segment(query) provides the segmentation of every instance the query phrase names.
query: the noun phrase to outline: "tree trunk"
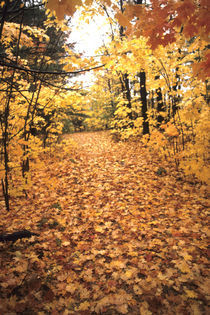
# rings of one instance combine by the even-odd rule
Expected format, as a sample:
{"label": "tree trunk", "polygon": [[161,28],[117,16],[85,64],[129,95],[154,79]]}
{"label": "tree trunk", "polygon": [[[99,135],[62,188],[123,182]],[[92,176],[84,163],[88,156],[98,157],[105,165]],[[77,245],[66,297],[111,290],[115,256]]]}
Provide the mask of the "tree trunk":
{"label": "tree trunk", "polygon": [[180,101],[180,97],[179,93],[178,93],[181,87],[180,86],[180,77],[178,73],[179,69],[177,66],[176,71],[176,83],[173,87],[173,91],[176,92],[176,95],[173,96],[172,101],[172,116],[174,117],[178,109],[178,105]]}
{"label": "tree trunk", "polygon": [[142,70],[139,74],[140,80],[140,94],[142,106],[142,110],[143,124],[143,135],[148,134],[149,134],[149,125],[147,111],[148,110],[147,105],[147,99],[146,82],[146,73],[143,71]]}
{"label": "tree trunk", "polygon": [[164,119],[164,117],[160,114],[158,114],[164,111],[165,111],[163,100],[161,88],[160,87],[156,90],[157,98],[157,107],[158,115],[157,117],[158,127],[160,126]]}
{"label": "tree trunk", "polygon": [[[131,109],[131,97],[130,88],[130,84],[128,76],[128,73],[123,73],[121,77],[122,77],[121,84],[122,84],[122,88],[123,96],[126,100],[127,102],[127,107]],[[125,37],[124,31],[124,27],[122,26],[120,26],[120,37],[122,41],[123,39],[124,35]],[[123,0],[120,0],[120,9],[123,14],[124,10],[123,4]],[[133,120],[132,119],[132,113],[131,111],[128,115],[129,119]]]}
{"label": "tree trunk", "polygon": [[[149,125],[147,112],[148,108],[147,103],[147,99],[146,82],[146,73],[143,71],[142,70],[139,74],[140,82],[140,96],[142,105],[142,109],[143,125],[143,135],[148,134],[149,134]],[[135,0],[134,2],[139,5],[142,5],[143,0]]]}

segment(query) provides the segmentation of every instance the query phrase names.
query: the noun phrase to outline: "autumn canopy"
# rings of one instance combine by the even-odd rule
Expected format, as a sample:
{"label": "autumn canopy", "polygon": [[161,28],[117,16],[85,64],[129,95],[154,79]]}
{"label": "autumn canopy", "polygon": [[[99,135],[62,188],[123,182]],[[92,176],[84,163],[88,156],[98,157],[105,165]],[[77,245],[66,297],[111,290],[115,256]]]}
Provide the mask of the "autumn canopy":
{"label": "autumn canopy", "polygon": [[[210,84],[209,21],[210,2],[206,0],[167,1],[163,0],[97,0],[0,0],[0,266],[0,314],[65,315],[126,314],[130,315],[177,314],[203,315],[208,313],[209,291],[208,252],[208,205],[210,124],[209,119]],[[102,36],[101,44],[90,55],[85,47],[81,48],[82,30],[99,19],[104,22],[99,26],[96,22],[94,31],[99,31]],[[95,41],[94,32],[91,36],[91,43]],[[79,35],[72,40],[75,30]]]}

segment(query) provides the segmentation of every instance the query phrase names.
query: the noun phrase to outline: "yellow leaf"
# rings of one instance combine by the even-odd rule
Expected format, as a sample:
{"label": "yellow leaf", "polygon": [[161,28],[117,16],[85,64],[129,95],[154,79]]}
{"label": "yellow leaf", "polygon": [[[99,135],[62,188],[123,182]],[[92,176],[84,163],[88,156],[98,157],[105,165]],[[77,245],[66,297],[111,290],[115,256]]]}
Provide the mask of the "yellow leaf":
{"label": "yellow leaf", "polygon": [[191,304],[192,315],[200,315],[201,313],[199,308],[199,304]]}
{"label": "yellow leaf", "polygon": [[78,309],[78,311],[84,311],[88,310],[89,306],[90,308],[90,303],[88,301],[84,301],[86,302],[81,303]]}
{"label": "yellow leaf", "polygon": [[85,0],[85,4],[87,5],[91,5],[92,4],[92,0]]}
{"label": "yellow leaf", "polygon": [[184,289],[186,293],[187,297],[192,298],[197,298],[198,297],[196,292],[192,291],[193,290]]}
{"label": "yellow leaf", "polygon": [[128,305],[126,304],[121,304],[123,305],[118,305],[117,307],[117,311],[121,313],[122,314],[127,314],[128,312]]}
{"label": "yellow leaf", "polygon": [[83,287],[84,286],[79,286],[78,290],[79,290],[81,300],[82,299],[86,299],[90,298],[90,291]]}
{"label": "yellow leaf", "polygon": [[105,3],[109,6],[111,6],[111,0],[104,0]]}
{"label": "yellow leaf", "polygon": [[178,263],[178,267],[182,273],[190,273],[191,271],[189,268],[188,264],[184,261],[182,262],[179,264]]}
{"label": "yellow leaf", "polygon": [[120,268],[125,268],[125,262],[123,262],[118,260],[116,261],[112,261],[110,264],[110,266],[115,268],[119,268],[122,269]]}
{"label": "yellow leaf", "polygon": [[178,130],[177,129],[174,125],[170,124],[165,130],[165,131],[167,134],[168,135],[173,137],[177,137],[179,134]]}
{"label": "yellow leaf", "polygon": [[69,246],[70,244],[70,242],[68,241],[66,241],[61,244],[64,246]]}
{"label": "yellow leaf", "polygon": [[104,230],[104,228],[99,226],[95,228],[95,231],[98,232],[102,233]]}
{"label": "yellow leaf", "polygon": [[16,257],[21,258],[22,257],[22,253],[20,251],[16,251],[15,253]]}
{"label": "yellow leaf", "polygon": [[141,288],[137,285],[134,285],[133,289],[134,289],[135,294],[139,295],[143,294],[143,292]]}
{"label": "yellow leaf", "polygon": [[76,289],[75,285],[71,284],[66,286],[66,291],[71,293],[72,295],[74,293],[77,288]]}
{"label": "yellow leaf", "polygon": [[15,270],[21,273],[26,271],[28,268],[28,262],[26,262],[22,261],[21,264],[22,265],[17,266]]}
{"label": "yellow leaf", "polygon": [[130,25],[129,21],[125,16],[125,15],[120,12],[118,12],[115,16],[119,22],[120,25],[125,27]]}
{"label": "yellow leaf", "polygon": [[164,280],[168,278],[168,275],[166,274],[164,274],[160,272],[158,273],[158,277],[160,280]]}
{"label": "yellow leaf", "polygon": [[186,260],[192,260],[192,256],[187,253],[188,252],[184,252],[182,254],[181,252],[181,256],[185,259],[184,260],[188,261]]}
{"label": "yellow leaf", "polygon": [[62,281],[61,282],[66,280],[67,276],[66,274],[60,274],[57,278],[58,281]]}
{"label": "yellow leaf", "polygon": [[146,301],[142,303],[140,307],[140,315],[152,315],[152,313],[148,310],[149,306],[147,302]]}
{"label": "yellow leaf", "polygon": [[121,279],[125,280],[125,281],[131,278],[133,274],[133,271],[131,270],[126,270],[126,272],[125,273],[121,275]]}

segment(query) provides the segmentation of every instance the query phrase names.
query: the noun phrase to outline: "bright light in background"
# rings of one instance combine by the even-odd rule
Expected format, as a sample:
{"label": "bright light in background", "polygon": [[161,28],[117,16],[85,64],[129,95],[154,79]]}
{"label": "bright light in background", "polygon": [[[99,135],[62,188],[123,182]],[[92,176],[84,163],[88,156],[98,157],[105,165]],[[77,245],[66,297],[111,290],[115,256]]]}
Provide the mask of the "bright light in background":
{"label": "bright light in background", "polygon": [[78,10],[73,17],[71,21],[72,28],[70,36],[70,41],[76,43],[75,48],[77,52],[81,52],[87,55],[94,55],[96,50],[101,46],[108,42],[108,33],[110,32],[110,28],[105,17],[101,15],[99,15],[91,19],[89,17],[86,21],[80,20],[80,15],[82,11]]}
{"label": "bright light in background", "polygon": [[[76,53],[82,53],[84,57],[88,58],[89,57],[96,56],[96,60],[99,60],[96,55],[96,50],[110,41],[110,26],[105,16],[102,15],[94,16],[94,18],[87,18],[85,22],[81,17],[81,12],[82,11],[78,10],[73,17],[71,21],[71,33],[69,38],[69,42],[75,43],[74,49]],[[77,75],[76,80],[83,81],[85,86],[88,86],[94,83],[94,75],[92,71],[91,71],[84,74],[80,75],[80,79]]]}

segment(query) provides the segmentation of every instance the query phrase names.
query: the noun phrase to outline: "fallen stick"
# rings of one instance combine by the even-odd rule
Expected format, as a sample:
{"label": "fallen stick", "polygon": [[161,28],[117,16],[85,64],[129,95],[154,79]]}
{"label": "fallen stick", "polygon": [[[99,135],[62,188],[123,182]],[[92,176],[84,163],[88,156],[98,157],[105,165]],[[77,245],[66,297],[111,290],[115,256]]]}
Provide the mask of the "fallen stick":
{"label": "fallen stick", "polygon": [[13,232],[15,233],[5,234],[0,234],[0,242],[5,242],[10,241],[14,242],[18,240],[19,239],[25,238],[29,238],[34,235],[35,236],[39,236],[39,234],[32,232],[31,232],[27,230],[20,230],[22,231]]}

